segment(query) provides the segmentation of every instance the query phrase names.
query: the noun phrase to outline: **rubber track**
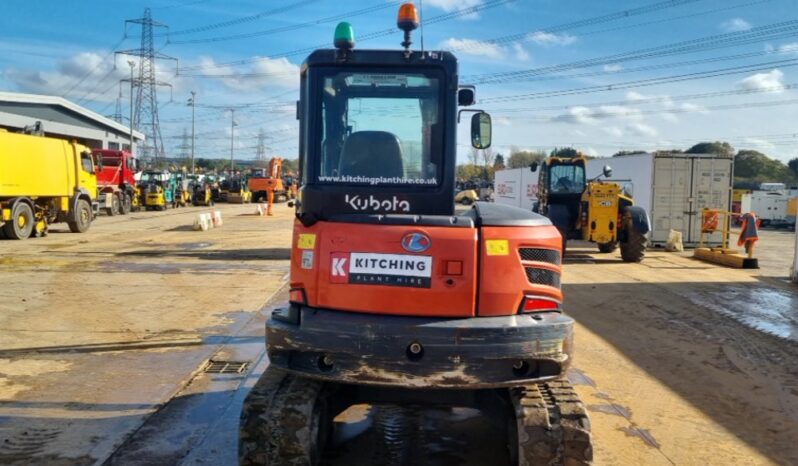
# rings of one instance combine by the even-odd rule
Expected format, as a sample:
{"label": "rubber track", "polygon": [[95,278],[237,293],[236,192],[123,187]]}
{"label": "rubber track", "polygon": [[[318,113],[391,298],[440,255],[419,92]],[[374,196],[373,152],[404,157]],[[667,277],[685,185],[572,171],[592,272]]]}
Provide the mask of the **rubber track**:
{"label": "rubber track", "polygon": [[316,453],[310,439],[310,426],[315,403],[322,387],[322,383],[294,376],[278,369],[268,368],[247,397],[242,408],[239,437],[239,465],[244,466],[267,465],[310,465],[314,463]]}
{"label": "rubber track", "polygon": [[593,457],[589,419],[584,406],[570,383],[563,380],[511,389],[511,398],[516,414],[519,466],[553,465],[574,466],[591,465]]}

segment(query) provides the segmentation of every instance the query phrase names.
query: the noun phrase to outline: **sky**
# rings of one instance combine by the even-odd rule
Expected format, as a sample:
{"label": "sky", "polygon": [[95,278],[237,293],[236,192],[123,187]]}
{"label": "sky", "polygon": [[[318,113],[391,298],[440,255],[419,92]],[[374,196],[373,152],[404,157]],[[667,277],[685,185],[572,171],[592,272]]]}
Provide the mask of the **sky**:
{"label": "sky", "polygon": [[[755,149],[786,162],[798,155],[798,0],[426,0],[415,3],[422,8],[424,48],[452,51],[459,58],[461,82],[477,84],[478,107],[493,115],[493,151],[507,155],[512,150],[546,150],[570,145],[592,156],[609,156],[618,151],[684,149],[705,140],[726,140],[738,149]],[[269,155],[297,157],[297,125],[294,116],[299,67],[310,50],[331,47],[336,22],[346,19],[354,26],[357,48],[400,48],[401,35],[395,27],[398,2],[383,0],[154,0],[143,2],[128,0],[3,0],[0,4],[0,90],[62,96],[104,115],[129,114],[129,84],[119,80],[130,77],[129,57],[114,52],[141,48],[141,25],[124,21],[143,17],[149,7],[154,20],[167,27],[156,27],[153,42],[158,53],[175,59],[157,60],[157,78],[165,84],[157,92],[161,130],[167,155],[176,157],[186,151],[183,133],[191,130],[190,92],[196,92],[196,157],[229,157],[231,120],[236,121],[234,145],[237,159],[253,159],[261,131]],[[469,155],[468,126],[464,121],[458,129],[458,158],[463,163]],[[416,30],[413,47],[421,47],[421,32]]]}

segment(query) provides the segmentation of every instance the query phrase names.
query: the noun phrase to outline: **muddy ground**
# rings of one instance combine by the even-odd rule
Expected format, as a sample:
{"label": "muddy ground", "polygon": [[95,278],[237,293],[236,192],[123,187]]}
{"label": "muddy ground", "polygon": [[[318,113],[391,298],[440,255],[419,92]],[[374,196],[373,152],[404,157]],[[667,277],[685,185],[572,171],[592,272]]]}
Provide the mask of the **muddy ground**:
{"label": "muddy ground", "polygon": [[[246,392],[269,363],[263,353],[262,329],[270,306],[285,298],[284,282],[288,268],[291,210],[281,207],[274,218],[255,217],[252,206],[221,206],[225,226],[202,234],[189,229],[199,208],[101,219],[84,235],[55,232],[45,239],[0,242],[0,277],[4,300],[0,300],[0,464],[83,465],[95,464],[144,465],[235,464],[237,415]],[[798,286],[785,281],[794,238],[786,232],[763,232],[758,249],[763,268],[758,271],[732,270],[653,250],[642,264],[622,264],[617,254],[600,255],[587,245],[572,244],[566,263],[564,282],[567,311],[577,319],[575,368],[569,375],[590,410],[598,465],[798,464]],[[506,464],[505,439],[476,411],[464,409],[388,412],[357,405],[339,417],[335,442],[325,459],[326,464],[389,464],[386,448],[411,464]],[[228,364],[229,373],[205,373],[209,360],[248,364],[240,371]],[[417,430],[405,428],[385,442],[385,422],[401,426],[415,425],[406,418],[416,418]]]}

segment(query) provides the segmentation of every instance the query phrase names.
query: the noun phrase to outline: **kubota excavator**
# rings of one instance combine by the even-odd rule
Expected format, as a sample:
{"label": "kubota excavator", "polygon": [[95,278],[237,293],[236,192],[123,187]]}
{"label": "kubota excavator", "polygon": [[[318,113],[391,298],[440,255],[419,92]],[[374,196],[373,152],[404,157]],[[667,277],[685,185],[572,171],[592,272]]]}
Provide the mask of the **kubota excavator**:
{"label": "kubota excavator", "polygon": [[334,427],[334,417],[354,404],[473,407],[501,425],[512,465],[585,465],[592,461],[591,434],[585,408],[564,376],[573,358],[573,320],[564,314],[561,288],[561,235],[547,218],[523,209],[478,201],[466,214],[454,214],[456,128],[461,112],[471,112],[471,145],[482,150],[491,145],[491,120],[486,112],[467,108],[475,102],[475,88],[459,85],[457,58],[447,51],[411,51],[411,32],[419,24],[416,10],[410,3],[400,6],[398,25],[404,32],[403,50],[355,50],[352,26],[343,22],[335,29],[335,49],[313,51],[301,67],[299,113],[300,184],[292,242],[289,304],[273,312],[265,327],[269,366],[246,398],[240,419],[239,460],[243,465],[319,464]]}

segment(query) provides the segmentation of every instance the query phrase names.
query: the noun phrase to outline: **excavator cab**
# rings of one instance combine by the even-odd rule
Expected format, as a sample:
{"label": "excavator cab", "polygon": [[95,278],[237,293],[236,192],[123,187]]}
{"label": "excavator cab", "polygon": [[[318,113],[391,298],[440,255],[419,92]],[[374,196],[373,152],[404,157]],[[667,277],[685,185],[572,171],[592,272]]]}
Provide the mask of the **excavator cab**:
{"label": "excavator cab", "polygon": [[562,312],[560,234],[546,217],[518,208],[477,201],[468,212],[454,213],[457,126],[463,113],[471,115],[471,145],[479,150],[491,147],[491,120],[486,112],[469,108],[475,101],[475,88],[460,85],[457,59],[448,51],[412,51],[410,32],[419,24],[415,6],[402,4],[397,24],[404,32],[403,50],[355,50],[352,26],[343,22],[335,29],[335,49],[313,51],[301,67],[299,103],[299,186],[293,235],[288,303],[273,311],[266,325],[266,342],[270,365],[245,400],[241,416],[239,450],[240,464],[319,464],[335,426],[333,418],[355,404],[439,405],[479,408],[503,427],[512,464],[586,464],[592,454],[585,410],[563,377],[572,360],[573,320]]}

